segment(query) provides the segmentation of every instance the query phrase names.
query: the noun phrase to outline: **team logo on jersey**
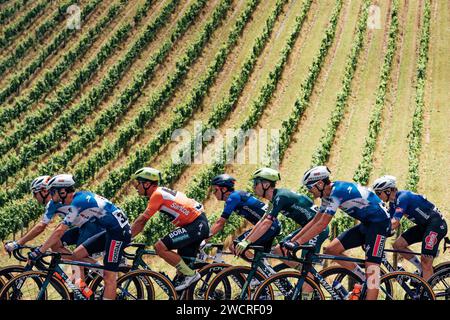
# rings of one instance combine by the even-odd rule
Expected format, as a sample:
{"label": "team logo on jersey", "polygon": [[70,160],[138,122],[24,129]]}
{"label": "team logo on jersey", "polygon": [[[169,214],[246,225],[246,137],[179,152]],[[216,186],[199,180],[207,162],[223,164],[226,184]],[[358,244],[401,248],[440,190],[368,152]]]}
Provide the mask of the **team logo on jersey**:
{"label": "team logo on jersey", "polygon": [[426,238],[425,239],[425,249],[430,250],[432,250],[436,244],[437,242],[437,235],[439,235],[435,232],[431,231],[430,232]]}
{"label": "team logo on jersey", "polygon": [[184,228],[180,228],[173,231],[174,232],[169,233],[169,236],[172,240],[175,236],[176,237],[182,234],[187,233],[187,230]]}
{"label": "team logo on jersey", "polygon": [[385,243],[386,237],[381,235],[377,235],[373,249],[372,256],[377,257],[382,257],[383,252]]}
{"label": "team logo on jersey", "polygon": [[122,245],[122,241],[112,240],[110,245],[108,257],[108,263],[117,263],[118,261],[120,249]]}

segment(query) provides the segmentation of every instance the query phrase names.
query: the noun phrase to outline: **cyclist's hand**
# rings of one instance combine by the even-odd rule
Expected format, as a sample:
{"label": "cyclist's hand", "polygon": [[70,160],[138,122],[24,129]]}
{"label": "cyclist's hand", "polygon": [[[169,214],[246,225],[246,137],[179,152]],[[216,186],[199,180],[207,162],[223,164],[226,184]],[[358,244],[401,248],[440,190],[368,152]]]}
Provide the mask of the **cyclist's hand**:
{"label": "cyclist's hand", "polygon": [[250,245],[250,242],[247,240],[243,240],[237,244],[235,248],[235,252],[236,256],[240,256],[245,249]]}
{"label": "cyclist's hand", "polygon": [[39,259],[41,256],[42,258],[43,253],[40,251],[40,247],[38,247],[36,248],[30,252],[28,254],[28,258],[33,261],[35,261]]}
{"label": "cyclist's hand", "polygon": [[287,249],[291,251],[292,251],[298,248],[299,247],[299,243],[294,241],[295,242],[287,241],[283,243],[282,242],[282,246]]}
{"label": "cyclist's hand", "polygon": [[15,241],[9,241],[11,242],[7,242],[4,246],[5,250],[10,253],[11,252],[19,248],[19,244]]}

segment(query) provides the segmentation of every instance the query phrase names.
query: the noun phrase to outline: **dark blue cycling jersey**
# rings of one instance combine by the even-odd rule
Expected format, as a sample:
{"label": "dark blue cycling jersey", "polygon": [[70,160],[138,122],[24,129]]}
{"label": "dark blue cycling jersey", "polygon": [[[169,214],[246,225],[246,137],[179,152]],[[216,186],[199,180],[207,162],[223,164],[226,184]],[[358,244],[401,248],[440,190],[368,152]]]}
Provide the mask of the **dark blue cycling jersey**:
{"label": "dark blue cycling jersey", "polygon": [[59,215],[63,220],[66,214],[64,211],[59,210],[63,205],[60,203],[56,203],[52,200],[51,200],[46,204],[45,209],[45,211],[42,217],[41,222],[47,225],[48,225],[55,215]]}
{"label": "dark blue cycling jersey", "polygon": [[333,182],[330,196],[322,199],[322,203],[319,211],[327,214],[334,215],[339,208],[352,217],[364,223],[378,222],[390,219],[387,211],[383,206],[383,204],[380,198],[367,188],[355,183],[340,181]]}
{"label": "dark blue cycling jersey", "polygon": [[405,215],[411,221],[418,225],[427,225],[431,218],[435,218],[443,219],[441,214],[434,204],[427,200],[425,196],[406,190],[401,190],[397,192],[395,202],[393,203],[389,203],[389,212],[392,218],[399,220]]}
{"label": "dark blue cycling jersey", "polygon": [[70,227],[75,226],[79,227],[89,221],[97,220],[97,224],[104,228],[108,231],[114,229],[129,227],[129,223],[127,217],[120,208],[117,207],[111,202],[105,198],[91,192],[85,191],[81,191],[75,193],[71,204],[58,209],[67,213],[63,221],[64,224]]}
{"label": "dark blue cycling jersey", "polygon": [[235,212],[239,215],[244,217],[247,220],[254,225],[260,220],[265,213],[267,209],[267,205],[262,202],[249,193],[245,191],[233,191],[229,196],[226,201],[224,209],[221,217],[228,219],[233,212]]}

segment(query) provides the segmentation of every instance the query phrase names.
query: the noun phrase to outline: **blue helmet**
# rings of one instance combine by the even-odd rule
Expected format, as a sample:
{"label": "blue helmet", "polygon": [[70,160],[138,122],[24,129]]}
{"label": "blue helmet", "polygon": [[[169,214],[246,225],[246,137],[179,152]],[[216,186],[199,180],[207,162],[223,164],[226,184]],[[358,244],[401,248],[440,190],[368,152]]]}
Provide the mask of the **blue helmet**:
{"label": "blue helmet", "polygon": [[212,179],[211,184],[211,185],[215,185],[221,187],[226,187],[232,189],[233,189],[236,181],[236,179],[227,174],[222,174],[217,176],[216,176]]}

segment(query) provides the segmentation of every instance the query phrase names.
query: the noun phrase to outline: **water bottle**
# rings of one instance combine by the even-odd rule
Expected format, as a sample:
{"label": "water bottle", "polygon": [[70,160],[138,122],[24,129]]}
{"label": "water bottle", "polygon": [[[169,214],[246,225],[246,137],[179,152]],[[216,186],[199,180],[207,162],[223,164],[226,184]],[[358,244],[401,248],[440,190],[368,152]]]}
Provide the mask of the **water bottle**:
{"label": "water bottle", "polygon": [[354,288],[350,295],[349,301],[350,300],[359,300],[362,288],[362,285],[357,283],[357,284],[354,285]]}
{"label": "water bottle", "polygon": [[339,281],[335,280],[334,282],[333,280],[333,284],[332,286],[333,288],[343,300],[347,300],[349,296],[349,294],[348,292]]}
{"label": "water bottle", "polygon": [[81,291],[83,295],[84,296],[89,299],[93,292],[81,278],[78,278],[75,282],[75,284]]}

